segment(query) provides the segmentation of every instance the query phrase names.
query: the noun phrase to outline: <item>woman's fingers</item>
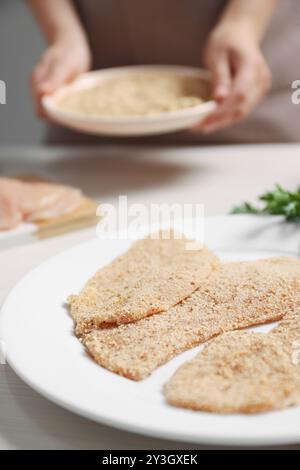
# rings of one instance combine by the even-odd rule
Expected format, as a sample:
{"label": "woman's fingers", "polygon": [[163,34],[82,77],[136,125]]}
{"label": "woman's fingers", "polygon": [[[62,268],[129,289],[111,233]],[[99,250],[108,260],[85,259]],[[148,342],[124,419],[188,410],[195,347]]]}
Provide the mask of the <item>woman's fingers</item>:
{"label": "woman's fingers", "polygon": [[31,87],[35,110],[37,115],[42,118],[44,117],[43,110],[41,104],[41,97],[47,92],[47,88],[45,84],[48,74],[50,65],[46,60],[42,60],[36,67],[32,75],[31,80]]}
{"label": "woman's fingers", "polygon": [[219,105],[215,112],[208,116],[201,124],[201,129],[207,133],[222,129],[230,125],[232,125],[244,119],[249,113],[254,105],[255,99],[249,93],[248,96],[244,89],[235,88],[233,87],[229,96],[224,102]]}
{"label": "woman's fingers", "polygon": [[236,121],[237,117],[234,110],[230,104],[225,103],[219,107],[215,112],[208,116],[205,120],[200,123],[200,128],[204,133],[208,133],[216,131],[228,126]]}
{"label": "woman's fingers", "polygon": [[31,86],[36,111],[39,117],[44,117],[43,110],[41,104],[41,99],[43,95],[52,93],[63,84],[68,82],[74,78],[76,74],[71,60],[65,58],[65,59],[54,50],[49,49],[36,67],[32,75]]}
{"label": "woman's fingers", "polygon": [[204,58],[206,66],[211,73],[212,79],[212,97],[218,104],[217,110],[210,114],[206,120],[201,122],[194,127],[193,127],[192,131],[203,130],[209,125],[214,124],[220,120],[224,113],[223,105],[230,95],[232,84],[232,78],[229,60],[226,50],[220,48],[212,43],[207,49]]}
{"label": "woman's fingers", "polygon": [[36,68],[33,74],[33,85],[36,92],[41,94],[50,93],[56,90],[60,86],[71,79],[74,75],[74,69],[72,65],[69,60],[64,60],[58,56],[54,54],[49,54],[47,58],[43,59],[39,65]]}
{"label": "woman's fingers", "polygon": [[240,51],[234,51],[230,59],[229,67],[232,71],[233,76],[231,89],[226,99],[220,102],[216,110],[197,126],[204,132],[213,132],[238,122],[246,118],[270,88],[271,82],[271,75],[265,62],[259,50],[254,50],[248,50],[248,54],[241,54]]}
{"label": "woman's fingers", "polygon": [[221,102],[227,98],[230,92],[232,81],[230,66],[226,51],[222,49],[220,50],[216,47],[214,51],[213,48],[209,48],[206,53],[205,60],[206,65],[212,76],[212,96],[217,102]]}
{"label": "woman's fingers", "polygon": [[39,86],[44,81],[47,76],[48,68],[48,62],[44,61],[37,65],[32,75],[32,81],[35,86]]}
{"label": "woman's fingers", "polygon": [[43,95],[52,93],[62,85],[71,81],[79,74],[88,71],[91,66],[91,53],[87,44],[83,41],[75,44],[73,42],[66,41],[53,45],[48,48],[33,72],[31,79],[31,87],[36,110],[39,117],[44,117],[41,103],[41,99]]}
{"label": "woman's fingers", "polygon": [[236,67],[236,71],[232,93],[233,97],[241,109],[250,112],[253,108],[269,90],[271,85],[271,75],[268,67],[259,51],[256,50],[252,52],[249,52],[248,56],[235,59],[238,63],[233,62],[233,66]]}
{"label": "woman's fingers", "polygon": [[53,61],[49,68],[48,77],[44,83],[45,93],[51,93],[59,87],[64,84],[70,81],[75,77],[75,73],[73,65],[67,61],[63,62],[64,61]]}
{"label": "woman's fingers", "polygon": [[50,88],[48,83],[49,73],[51,68],[52,60],[51,54],[46,53],[38,64],[35,68],[32,75],[31,80],[31,87],[35,110],[38,117],[43,118],[45,117],[41,103],[41,99],[43,95],[48,93]]}

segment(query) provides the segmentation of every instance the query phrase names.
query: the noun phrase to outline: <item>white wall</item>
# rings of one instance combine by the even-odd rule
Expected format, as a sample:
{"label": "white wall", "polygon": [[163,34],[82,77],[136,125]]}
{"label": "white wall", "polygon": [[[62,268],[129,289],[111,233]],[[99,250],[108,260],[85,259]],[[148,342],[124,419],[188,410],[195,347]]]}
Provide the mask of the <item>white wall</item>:
{"label": "white wall", "polygon": [[5,80],[7,92],[6,105],[0,104],[0,145],[21,144],[25,143],[32,144],[42,141],[43,133],[43,124],[36,119],[33,112],[28,83],[31,69],[39,56],[43,48],[43,41],[36,25],[27,8],[25,0],[0,0],[0,80]]}

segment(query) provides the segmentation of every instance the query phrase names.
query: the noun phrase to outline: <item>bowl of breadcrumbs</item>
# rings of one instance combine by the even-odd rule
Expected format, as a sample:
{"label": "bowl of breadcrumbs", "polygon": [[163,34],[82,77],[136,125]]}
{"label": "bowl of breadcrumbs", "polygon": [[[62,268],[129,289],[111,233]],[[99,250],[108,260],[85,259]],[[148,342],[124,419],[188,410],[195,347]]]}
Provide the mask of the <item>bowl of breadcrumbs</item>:
{"label": "bowl of breadcrumbs", "polygon": [[57,123],[69,128],[92,134],[116,136],[136,136],[162,134],[184,130],[190,128],[198,123],[215,108],[215,103],[211,98],[211,84],[208,72],[202,69],[180,66],[129,66],[95,71],[80,75],[74,82],[62,87],[53,94],[43,97],[43,106],[48,116]]}

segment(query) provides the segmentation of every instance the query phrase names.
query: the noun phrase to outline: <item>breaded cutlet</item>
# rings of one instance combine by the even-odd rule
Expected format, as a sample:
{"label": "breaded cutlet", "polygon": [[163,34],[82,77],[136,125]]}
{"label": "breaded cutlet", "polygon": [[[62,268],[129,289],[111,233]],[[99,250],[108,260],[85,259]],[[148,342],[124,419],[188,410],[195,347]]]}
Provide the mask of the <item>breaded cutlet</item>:
{"label": "breaded cutlet", "polygon": [[164,393],[168,402],[175,406],[197,410],[224,413],[251,413],[264,412],[300,404],[300,308],[290,313],[269,334],[250,332],[233,332],[227,333],[210,342],[194,359],[183,364],[164,387]]}
{"label": "breaded cutlet", "polygon": [[79,295],[71,295],[68,300],[71,314],[75,322],[77,335],[82,336],[93,329],[137,321],[142,318],[167,310],[190,295],[206,279],[219,268],[219,260],[211,251],[204,247],[196,250],[187,249],[188,240],[182,237],[178,240],[172,232],[172,239],[162,239],[162,233],[159,239],[148,238],[135,242],[128,251],[97,272],[87,283]]}
{"label": "breaded cutlet", "polygon": [[204,342],[224,332],[278,320],[300,305],[300,261],[292,258],[274,258],[250,262],[235,262],[224,264],[218,272],[203,282],[197,290],[188,298],[165,312],[141,320],[135,323],[112,328],[92,331],[85,339],[86,348],[97,363],[113,372],[134,380],[140,380],[146,378],[159,366],[170,360],[180,353]]}

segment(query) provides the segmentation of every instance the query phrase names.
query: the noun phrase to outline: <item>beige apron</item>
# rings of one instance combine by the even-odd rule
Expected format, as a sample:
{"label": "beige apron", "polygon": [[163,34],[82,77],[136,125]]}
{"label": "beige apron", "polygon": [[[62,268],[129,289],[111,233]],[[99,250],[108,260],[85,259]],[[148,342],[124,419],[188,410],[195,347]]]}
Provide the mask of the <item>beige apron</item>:
{"label": "beige apron", "polygon": [[[201,57],[207,36],[220,16],[227,0],[76,0],[76,5],[88,34],[93,54],[95,69],[124,65],[141,64],[177,64],[201,66]],[[217,143],[244,142],[287,142],[300,140],[300,105],[293,104],[291,100],[291,83],[300,77],[300,0],[279,0],[277,8],[264,40],[263,47],[264,53],[273,74],[273,90],[248,118],[242,123],[208,136],[199,134],[179,133],[145,139],[150,142],[180,142],[184,143],[203,142]],[[106,139],[89,136],[52,126],[49,130],[47,139],[49,143],[100,143]],[[133,139],[139,142],[144,139]]]}

